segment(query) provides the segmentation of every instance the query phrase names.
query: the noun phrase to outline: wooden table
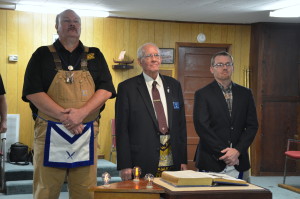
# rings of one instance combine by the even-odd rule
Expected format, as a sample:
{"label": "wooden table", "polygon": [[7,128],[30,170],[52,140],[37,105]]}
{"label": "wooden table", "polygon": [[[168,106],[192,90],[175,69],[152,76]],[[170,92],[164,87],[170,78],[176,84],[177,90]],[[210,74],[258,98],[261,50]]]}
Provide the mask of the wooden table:
{"label": "wooden table", "polygon": [[109,187],[100,186],[96,187],[90,189],[90,191],[94,191],[95,197],[94,199],[158,199],[162,198],[167,199],[228,199],[272,199],[272,193],[268,190],[258,186],[251,184],[248,186],[227,186],[205,187],[193,187],[177,188],[166,183],[160,180],[160,178],[155,178],[154,181],[153,188],[151,189],[146,188],[147,181],[141,179],[139,182],[129,181],[124,181],[110,184]]}
{"label": "wooden table", "polygon": [[268,190],[258,186],[251,184],[248,186],[225,186],[203,187],[184,187],[178,188],[168,184],[162,181],[158,178],[154,178],[154,182],[164,188],[165,192],[160,196],[165,199],[228,199],[272,199],[272,193]]}
{"label": "wooden table", "polygon": [[160,199],[160,194],[164,193],[164,189],[157,185],[153,183],[153,187],[151,188],[146,188],[148,182],[142,179],[141,178],[139,182],[129,181],[124,181],[110,184],[110,187],[98,186],[90,189],[90,191],[94,191],[94,199]]}

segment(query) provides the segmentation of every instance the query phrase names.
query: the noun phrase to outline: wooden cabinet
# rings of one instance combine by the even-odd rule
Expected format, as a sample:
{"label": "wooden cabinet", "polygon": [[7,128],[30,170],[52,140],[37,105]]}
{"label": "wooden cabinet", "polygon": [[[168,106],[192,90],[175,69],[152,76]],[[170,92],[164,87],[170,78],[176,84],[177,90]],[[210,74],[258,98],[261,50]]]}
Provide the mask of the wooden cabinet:
{"label": "wooden cabinet", "polygon": [[[283,175],[284,162],[286,146],[288,138],[300,138],[300,44],[300,24],[257,23],[252,25],[251,30],[250,70],[250,88],[252,89],[255,99],[260,127],[254,142],[251,148],[251,153],[252,175]],[[288,163],[288,170],[290,175],[300,175],[300,165],[292,161]]]}

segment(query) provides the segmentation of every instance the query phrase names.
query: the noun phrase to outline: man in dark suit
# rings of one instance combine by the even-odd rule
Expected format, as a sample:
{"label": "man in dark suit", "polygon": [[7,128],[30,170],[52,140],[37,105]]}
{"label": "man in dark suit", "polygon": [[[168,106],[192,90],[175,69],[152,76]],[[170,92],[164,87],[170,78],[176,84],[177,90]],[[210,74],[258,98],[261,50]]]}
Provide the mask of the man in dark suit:
{"label": "man in dark suit", "polygon": [[200,171],[220,172],[225,173],[234,177],[247,180],[249,175],[248,171],[250,167],[248,149],[255,137],[258,128],[258,124],[254,100],[251,92],[249,89],[232,82],[231,78],[234,66],[232,56],[226,52],[220,52],[212,56],[210,70],[216,80],[195,92],[194,109],[193,113],[195,129],[200,138],[195,156],[196,166]]}
{"label": "man in dark suit", "polygon": [[[117,167],[123,180],[127,180],[132,179],[132,168],[136,166],[140,167],[142,171],[142,177],[149,172],[155,176],[160,176],[163,170],[183,170],[187,169],[187,144],[186,125],[183,96],[180,83],[171,77],[160,75],[159,70],[161,59],[159,48],[154,43],[147,43],[138,48],[138,63],[143,69],[143,73],[127,80],[119,84],[118,89],[118,94],[116,102],[116,133],[117,155]],[[157,109],[158,104],[162,109]]]}
{"label": "man in dark suit", "polygon": [[0,134],[3,133],[5,133],[7,130],[7,104],[5,95],[6,93],[3,83],[1,73],[0,75]]}

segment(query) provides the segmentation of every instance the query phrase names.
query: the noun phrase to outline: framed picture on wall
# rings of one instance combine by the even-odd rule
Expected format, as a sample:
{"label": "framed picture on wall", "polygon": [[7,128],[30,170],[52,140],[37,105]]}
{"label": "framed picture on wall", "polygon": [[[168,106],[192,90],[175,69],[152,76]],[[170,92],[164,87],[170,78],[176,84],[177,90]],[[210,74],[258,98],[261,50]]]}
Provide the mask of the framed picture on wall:
{"label": "framed picture on wall", "polygon": [[174,48],[160,48],[161,55],[162,61],[161,63],[164,64],[173,64],[174,62]]}
{"label": "framed picture on wall", "polygon": [[160,69],[159,72],[160,74],[168,76],[173,77],[173,70],[171,69],[172,70],[168,69]]}

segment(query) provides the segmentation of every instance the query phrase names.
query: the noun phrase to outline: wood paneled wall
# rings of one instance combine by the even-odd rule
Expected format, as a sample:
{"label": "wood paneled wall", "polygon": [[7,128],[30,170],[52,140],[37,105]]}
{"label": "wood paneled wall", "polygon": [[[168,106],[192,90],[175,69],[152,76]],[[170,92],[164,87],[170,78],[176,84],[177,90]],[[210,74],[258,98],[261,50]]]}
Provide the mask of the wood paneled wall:
{"label": "wood paneled wall", "polygon": [[[98,47],[104,53],[112,74],[114,84],[116,88],[120,82],[141,73],[141,69],[138,65],[136,59],[136,52],[138,47],[144,43],[149,42],[155,43],[162,48],[175,48],[175,42],[197,42],[196,37],[202,31],[207,37],[206,43],[227,43],[232,44],[232,51],[235,61],[234,81],[245,86],[245,71],[248,69],[249,63],[250,39],[251,25],[208,24],[198,23],[168,22],[162,21],[141,20],[114,18],[102,18],[82,17],[82,31],[81,40],[85,45]],[[55,15],[40,14],[7,10],[0,10],[0,70],[4,83],[7,92],[6,96],[8,104],[8,113],[13,114],[20,114],[21,121],[20,126],[20,141],[32,147],[33,141],[33,122],[29,106],[21,100],[24,74],[27,64],[32,54],[39,46],[53,44],[53,35],[56,34],[55,25]],[[99,141],[100,145],[100,154],[104,154],[106,159],[109,158],[111,144],[111,130],[110,121],[114,116],[114,107],[115,99],[107,101],[106,109],[102,113]],[[134,69],[126,70],[112,70],[113,58],[117,58],[121,50],[126,50],[127,59],[134,59]],[[162,69],[172,70],[176,78],[176,59],[174,64],[162,65]],[[18,55],[19,59],[18,62],[8,62],[8,55]]]}

